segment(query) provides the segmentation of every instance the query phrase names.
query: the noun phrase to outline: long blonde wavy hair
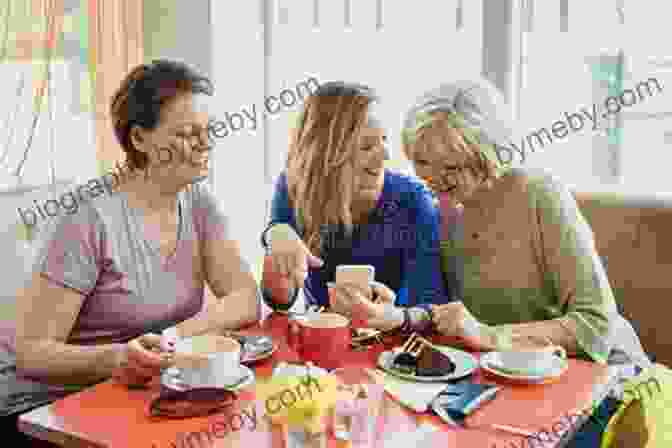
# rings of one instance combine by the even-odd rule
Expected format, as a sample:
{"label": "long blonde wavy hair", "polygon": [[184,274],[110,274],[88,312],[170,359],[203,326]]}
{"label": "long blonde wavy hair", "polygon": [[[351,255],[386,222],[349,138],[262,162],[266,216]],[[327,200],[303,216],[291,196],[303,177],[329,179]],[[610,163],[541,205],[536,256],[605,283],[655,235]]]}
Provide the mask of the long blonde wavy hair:
{"label": "long blonde wavy hair", "polygon": [[290,200],[295,211],[297,222],[303,231],[303,241],[315,256],[320,255],[324,230],[333,230],[343,226],[347,233],[351,235],[353,224],[351,209],[355,184],[354,158],[361,130],[368,120],[368,106],[378,99],[372,89],[363,85],[340,82],[323,83],[305,102],[304,108],[290,137],[290,145],[287,162],[287,181]]}

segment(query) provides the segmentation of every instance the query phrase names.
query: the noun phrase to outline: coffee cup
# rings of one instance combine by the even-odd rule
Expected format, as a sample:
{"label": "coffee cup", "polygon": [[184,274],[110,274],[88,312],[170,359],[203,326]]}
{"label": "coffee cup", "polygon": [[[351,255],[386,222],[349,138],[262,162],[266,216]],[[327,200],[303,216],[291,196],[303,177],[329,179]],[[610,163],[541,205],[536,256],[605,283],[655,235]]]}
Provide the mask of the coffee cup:
{"label": "coffee cup", "polygon": [[345,354],[350,351],[351,336],[349,319],[338,313],[321,313],[309,314],[296,319],[294,328],[296,332],[294,336],[297,350],[304,361],[309,361],[318,366],[328,369],[340,367]]}
{"label": "coffee cup", "polygon": [[566,350],[562,347],[558,346],[550,346],[548,347],[534,350],[514,351],[507,351],[499,352],[496,363],[496,367],[501,367],[509,371],[524,375],[534,376],[543,375],[557,366],[567,358]]}
{"label": "coffee cup", "polygon": [[183,339],[178,341],[175,348],[175,365],[180,370],[183,381],[192,386],[209,386],[218,387],[230,385],[240,379],[242,372],[240,363],[241,355],[241,344],[236,340],[229,337],[217,335],[200,335],[190,338]]}

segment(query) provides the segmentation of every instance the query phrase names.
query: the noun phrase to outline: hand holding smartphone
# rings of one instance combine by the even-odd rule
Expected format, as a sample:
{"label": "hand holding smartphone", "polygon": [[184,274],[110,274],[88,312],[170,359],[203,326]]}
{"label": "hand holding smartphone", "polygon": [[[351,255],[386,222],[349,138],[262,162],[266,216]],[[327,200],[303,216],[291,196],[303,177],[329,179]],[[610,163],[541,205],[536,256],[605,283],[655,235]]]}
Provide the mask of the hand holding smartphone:
{"label": "hand holding smartphone", "polygon": [[[335,285],[338,286],[347,284],[356,286],[364,291],[369,300],[373,300],[373,291],[370,284],[374,281],[375,273],[375,267],[368,265],[340,265],[336,267],[335,280]],[[351,327],[358,328],[364,327],[367,319],[364,312],[357,307],[357,309],[351,309],[349,315],[351,319]],[[330,291],[330,302],[333,306],[334,297]]]}
{"label": "hand holding smartphone", "polygon": [[370,265],[340,265],[336,267],[335,280],[336,285],[349,284],[355,285],[368,292],[371,298],[371,284],[374,280],[375,276],[375,268]]}

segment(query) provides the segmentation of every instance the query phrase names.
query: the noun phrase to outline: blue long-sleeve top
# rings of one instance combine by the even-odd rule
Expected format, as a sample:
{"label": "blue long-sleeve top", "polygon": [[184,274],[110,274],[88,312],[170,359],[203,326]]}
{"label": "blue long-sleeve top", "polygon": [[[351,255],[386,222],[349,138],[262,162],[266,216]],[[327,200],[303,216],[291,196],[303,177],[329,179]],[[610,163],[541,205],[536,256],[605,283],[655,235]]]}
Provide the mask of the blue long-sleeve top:
{"label": "blue long-sleeve top", "polygon": [[[334,281],[336,266],[343,264],[360,264],[375,266],[375,279],[393,290],[397,296],[396,305],[427,307],[431,304],[443,304],[457,299],[459,295],[454,281],[446,283],[441,271],[439,240],[439,211],[431,192],[417,180],[407,175],[386,170],[382,192],[366,223],[362,225],[356,225],[351,236],[347,236],[342,229],[323,229],[321,234],[323,242],[320,256],[325,264],[320,268],[310,268],[304,287],[305,297],[309,305],[329,305],[326,283]],[[271,223],[287,223],[300,235],[304,234],[297,222],[295,211],[290,205],[286,175],[282,173],[277,180],[271,207]]]}

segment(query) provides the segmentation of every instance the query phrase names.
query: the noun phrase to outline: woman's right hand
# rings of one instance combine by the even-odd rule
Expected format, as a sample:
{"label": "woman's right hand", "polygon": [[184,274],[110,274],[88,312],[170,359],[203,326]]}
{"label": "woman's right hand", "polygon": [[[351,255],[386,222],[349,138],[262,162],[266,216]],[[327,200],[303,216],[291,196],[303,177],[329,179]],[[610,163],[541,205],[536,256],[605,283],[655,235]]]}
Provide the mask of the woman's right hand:
{"label": "woman's right hand", "polygon": [[309,268],[320,268],[323,264],[323,260],[313,255],[293,229],[288,224],[276,224],[268,230],[269,250],[268,256],[272,259],[273,269],[277,274],[290,279],[292,286],[298,289],[303,287]]}
{"label": "woman's right hand", "polygon": [[174,352],[170,351],[161,351],[161,336],[154,334],[146,334],[128,342],[118,353],[115,368],[112,375],[117,381],[130,386],[142,386],[161,374],[162,370],[172,366],[174,363]]}

